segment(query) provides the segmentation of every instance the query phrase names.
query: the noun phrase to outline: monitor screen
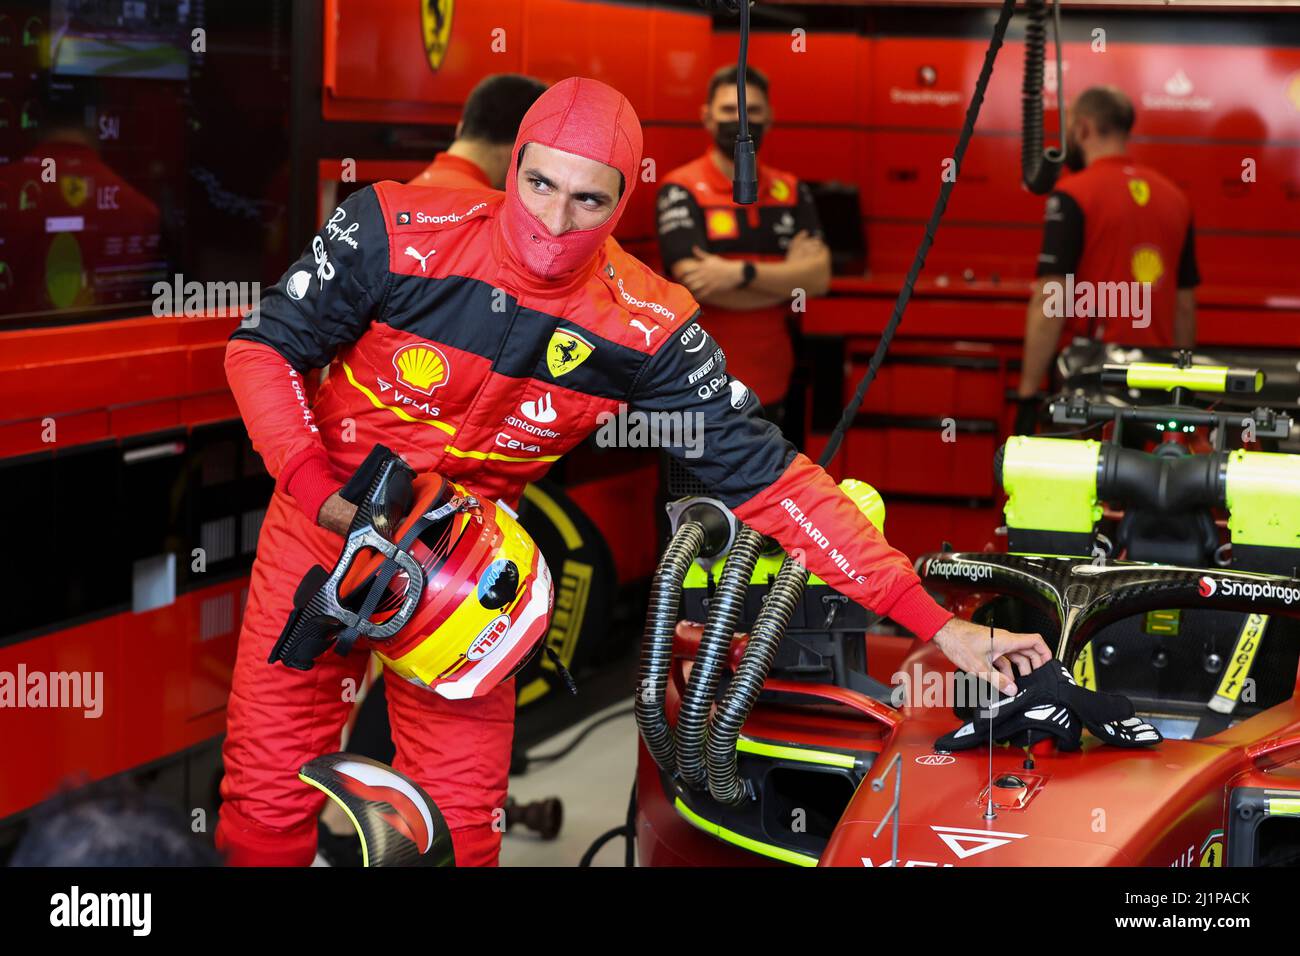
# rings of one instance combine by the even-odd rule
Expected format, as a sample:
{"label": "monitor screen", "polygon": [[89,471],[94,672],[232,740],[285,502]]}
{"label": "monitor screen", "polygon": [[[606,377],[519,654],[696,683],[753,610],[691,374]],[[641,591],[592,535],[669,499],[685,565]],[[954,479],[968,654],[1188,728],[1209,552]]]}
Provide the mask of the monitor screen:
{"label": "monitor screen", "polygon": [[286,199],[288,89],[287,4],[257,0],[8,0],[0,12],[0,326],[101,319],[159,311],[158,284],[175,284],[176,275],[201,281],[262,280],[264,263],[284,258],[277,248]]}

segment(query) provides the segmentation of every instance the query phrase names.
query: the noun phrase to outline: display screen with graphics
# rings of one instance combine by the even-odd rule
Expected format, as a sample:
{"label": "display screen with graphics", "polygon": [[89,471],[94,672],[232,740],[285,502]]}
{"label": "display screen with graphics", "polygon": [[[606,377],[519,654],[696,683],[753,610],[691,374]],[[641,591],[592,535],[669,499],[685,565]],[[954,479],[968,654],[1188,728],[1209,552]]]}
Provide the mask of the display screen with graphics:
{"label": "display screen with graphics", "polygon": [[0,7],[0,323],[5,327],[53,321],[77,321],[176,311],[173,294],[161,300],[154,286],[264,281],[270,262],[284,257],[268,246],[277,241],[287,190],[285,129],[289,59],[284,39],[287,13],[274,4],[188,0],[13,0]]}

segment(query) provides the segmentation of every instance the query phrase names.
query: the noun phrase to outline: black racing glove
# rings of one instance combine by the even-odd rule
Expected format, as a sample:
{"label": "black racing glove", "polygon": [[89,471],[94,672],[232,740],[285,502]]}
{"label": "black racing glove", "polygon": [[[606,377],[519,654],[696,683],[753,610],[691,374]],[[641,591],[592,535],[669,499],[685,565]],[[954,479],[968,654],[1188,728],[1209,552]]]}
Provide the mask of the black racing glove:
{"label": "black racing glove", "polygon": [[971,749],[987,743],[991,734],[994,741],[1029,745],[1053,736],[1058,742],[1058,748],[1066,752],[1079,749],[1083,725],[1105,744],[1131,748],[1153,746],[1164,739],[1153,725],[1135,716],[1132,702],[1122,695],[1092,691],[1079,687],[1061,661],[1053,661],[1017,678],[1019,692],[1016,696],[995,701],[987,711],[936,741],[935,749],[948,752]]}
{"label": "black racing glove", "polygon": [[1036,432],[1038,424],[1041,399],[1037,394],[1026,398],[1017,397],[1015,401],[1016,413],[1012,434],[1033,436]]}

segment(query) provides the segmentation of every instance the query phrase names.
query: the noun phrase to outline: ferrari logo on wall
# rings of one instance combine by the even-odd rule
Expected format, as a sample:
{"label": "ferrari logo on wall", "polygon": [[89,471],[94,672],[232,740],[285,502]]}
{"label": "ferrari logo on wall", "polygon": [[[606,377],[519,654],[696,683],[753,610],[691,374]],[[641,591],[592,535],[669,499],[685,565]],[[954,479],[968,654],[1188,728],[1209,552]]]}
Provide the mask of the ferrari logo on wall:
{"label": "ferrari logo on wall", "polygon": [[579,366],[592,354],[594,347],[583,338],[575,333],[565,330],[556,330],[549,340],[546,359],[547,366],[552,375],[557,378],[566,374]]}
{"label": "ferrari logo on wall", "polygon": [[422,30],[427,58],[432,70],[437,71],[440,67],[448,49],[454,5],[454,0],[422,0],[421,7]]}

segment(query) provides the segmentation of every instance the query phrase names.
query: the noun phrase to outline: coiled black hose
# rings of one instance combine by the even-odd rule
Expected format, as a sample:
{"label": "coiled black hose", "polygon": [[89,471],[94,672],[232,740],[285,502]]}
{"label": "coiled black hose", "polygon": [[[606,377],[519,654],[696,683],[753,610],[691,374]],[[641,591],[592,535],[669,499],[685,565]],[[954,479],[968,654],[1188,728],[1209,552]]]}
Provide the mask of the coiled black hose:
{"label": "coiled black hose", "polygon": [[736,629],[743,615],[745,594],[763,544],[762,535],[750,528],[745,528],[738,533],[711,601],[708,617],[680,708],[676,726],[677,768],[679,776],[693,789],[704,790],[707,784],[704,756],[704,743],[714,698]]}
{"label": "coiled black hose", "polygon": [[752,796],[745,782],[740,779],[737,767],[737,743],[742,728],[756,702],[773,663],[778,646],[802,597],[809,575],[808,570],[792,557],[787,557],[780,568],[750,633],[745,652],[731,683],[719,704],[709,727],[706,754],[709,792],[716,801],[737,806]]}
{"label": "coiled black hose", "polygon": [[1059,174],[1065,151],[1065,132],[1063,78],[1061,74],[1059,0],[1056,7],[1056,46],[1058,107],[1061,126],[1061,143],[1059,148],[1044,151],[1042,92],[1044,79],[1047,10],[1045,0],[1028,0],[1025,33],[1025,61],[1022,85],[1022,181],[1027,189],[1037,195],[1044,195],[1051,191]]}
{"label": "coiled black hose", "polygon": [[673,637],[678,617],[683,582],[688,569],[700,552],[705,540],[705,528],[699,522],[687,521],[673,535],[654,574],[651,587],[634,710],[638,728],[649,752],[660,768],[671,774],[676,772],[676,749],[674,735],[667,722],[664,705],[672,654]]}

